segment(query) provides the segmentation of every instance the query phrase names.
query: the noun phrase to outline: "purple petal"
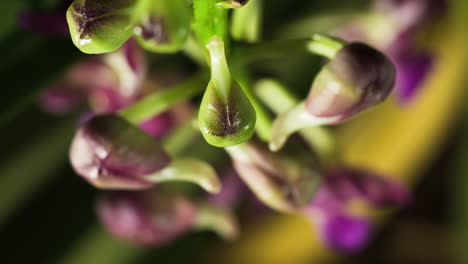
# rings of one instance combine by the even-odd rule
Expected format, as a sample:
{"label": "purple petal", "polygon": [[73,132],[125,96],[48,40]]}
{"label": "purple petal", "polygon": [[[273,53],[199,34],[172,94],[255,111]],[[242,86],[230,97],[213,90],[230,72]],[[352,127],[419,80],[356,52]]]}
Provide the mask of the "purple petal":
{"label": "purple petal", "polygon": [[232,169],[227,169],[221,174],[223,175],[222,182],[222,187],[221,192],[209,196],[209,200],[213,203],[223,208],[231,208],[237,205],[244,195],[247,194],[247,188],[240,179],[236,172]]}
{"label": "purple petal", "polygon": [[369,205],[378,208],[383,208],[393,206],[399,206],[406,205],[410,200],[410,195],[405,187],[397,182],[386,179],[380,176],[365,170],[361,170],[344,168],[329,170],[326,175],[324,182],[319,188],[313,200],[310,204],[307,210],[318,210],[323,213],[328,214],[341,214],[346,212],[351,202],[355,200],[359,200],[363,201]]}
{"label": "purple petal", "polygon": [[343,252],[352,253],[359,251],[365,246],[370,239],[372,234],[372,224],[368,221],[364,219],[339,215],[331,216],[324,219],[322,232],[324,241],[332,248]]}
{"label": "purple petal", "polygon": [[418,54],[408,54],[405,56],[401,56],[395,60],[397,71],[396,87],[396,91],[398,95],[400,100],[404,103],[409,101],[414,98],[417,93],[428,75],[431,72],[433,64],[433,56],[427,53],[420,53]]}
{"label": "purple petal", "polygon": [[151,135],[156,138],[161,138],[165,136],[167,134],[174,124],[174,121],[172,117],[169,112],[166,112],[159,114],[139,124],[139,127],[147,133]]}
{"label": "purple petal", "polygon": [[69,36],[69,32],[67,23],[66,19],[66,15],[65,11],[49,13],[45,13],[34,11],[24,11],[19,14],[18,21],[21,26],[26,29],[48,36]]}

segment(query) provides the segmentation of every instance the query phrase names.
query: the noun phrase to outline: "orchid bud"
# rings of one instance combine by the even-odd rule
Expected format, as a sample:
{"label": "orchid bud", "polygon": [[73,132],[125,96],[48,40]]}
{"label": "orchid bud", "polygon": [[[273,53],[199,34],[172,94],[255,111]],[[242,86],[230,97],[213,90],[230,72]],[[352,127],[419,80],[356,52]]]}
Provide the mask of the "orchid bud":
{"label": "orchid bud", "polygon": [[104,113],[115,112],[130,105],[142,96],[143,89],[143,85],[146,75],[147,67],[145,57],[142,50],[133,39],[129,39],[116,51],[99,56],[99,58],[108,69],[111,70],[116,81],[114,83],[110,83],[106,86],[94,87],[89,96],[91,106],[96,113]]}
{"label": "orchid bud", "polygon": [[250,142],[233,147],[226,148],[232,159],[234,167],[242,179],[256,196],[260,200],[268,206],[279,211],[289,212],[301,208],[310,202],[320,182],[320,177],[315,169],[313,169],[313,162],[304,162],[292,158],[271,153],[259,144]]}
{"label": "orchid bud", "polygon": [[200,107],[198,119],[201,132],[207,142],[212,145],[219,147],[224,147],[233,146],[244,142],[251,138],[254,132],[256,119],[256,114],[254,109],[249,100],[237,82],[233,80],[230,74],[226,60],[223,41],[215,35],[207,46],[210,53],[211,61],[211,79],[206,90]]}
{"label": "orchid bud", "polygon": [[306,101],[306,107],[309,113],[317,117],[333,117],[337,118],[337,122],[342,121],[385,100],[392,90],[395,80],[395,69],[391,62],[380,52],[364,44],[358,43],[352,43],[343,47],[319,73],[313,83],[309,94]]}
{"label": "orchid bud", "polygon": [[91,59],[83,60],[75,65],[67,72],[63,78],[42,93],[40,99],[40,104],[43,109],[49,112],[57,114],[65,114],[88,102],[89,97],[95,90],[111,88],[117,85],[118,81],[114,73],[103,63],[99,59],[93,58]]}
{"label": "orchid bud", "polygon": [[210,165],[196,159],[182,158],[171,159],[162,148],[155,139],[121,117],[107,114],[95,116],[84,122],[82,126],[78,131],[73,140],[70,152],[70,159],[73,167],[78,174],[95,186],[104,189],[147,189],[158,183],[168,181],[183,181],[195,183],[209,192],[218,192],[221,187],[215,171]]}
{"label": "orchid bud", "polygon": [[143,177],[160,171],[170,163],[170,157],[163,151],[161,147],[154,139],[125,120],[115,115],[98,115],[85,122],[79,130],[74,139],[71,147],[70,158],[73,167],[77,173],[94,185],[101,188],[135,189],[151,187],[154,184]]}
{"label": "orchid bud", "polygon": [[91,1],[85,0],[75,0],[68,9],[67,14],[67,19],[73,43],[84,53],[93,54],[106,53],[116,50],[133,35],[133,28],[130,23],[130,12],[137,1],[131,0],[118,0],[114,1],[104,0],[95,0]]}
{"label": "orchid bud", "polygon": [[154,52],[170,53],[179,51],[184,45],[188,37],[190,30],[191,11],[188,3],[184,0],[139,0],[132,18],[132,24],[135,25],[134,31],[138,41],[144,48]]}
{"label": "orchid bud", "polygon": [[360,250],[372,236],[371,210],[380,209],[384,209],[395,206],[401,206],[407,204],[409,200],[408,190],[399,184],[363,170],[339,169],[334,169],[327,173],[323,183],[319,188],[313,200],[307,208],[303,211],[318,228],[325,243],[335,249],[347,252],[354,252]]}
{"label": "orchid bud", "polygon": [[277,151],[283,146],[289,135],[305,127],[327,124],[335,124],[345,121],[359,113],[384,101],[392,90],[395,80],[395,68],[388,58],[378,51],[364,44],[358,43],[351,43],[340,49],[316,76],[306,101],[279,116],[274,122],[270,147],[273,151]]}
{"label": "orchid bud", "polygon": [[132,192],[117,191],[104,193],[98,200],[96,209],[100,220],[106,229],[120,239],[142,246],[160,246],[171,242],[190,230],[196,221],[197,209],[191,201],[181,196],[171,195],[154,190]]}

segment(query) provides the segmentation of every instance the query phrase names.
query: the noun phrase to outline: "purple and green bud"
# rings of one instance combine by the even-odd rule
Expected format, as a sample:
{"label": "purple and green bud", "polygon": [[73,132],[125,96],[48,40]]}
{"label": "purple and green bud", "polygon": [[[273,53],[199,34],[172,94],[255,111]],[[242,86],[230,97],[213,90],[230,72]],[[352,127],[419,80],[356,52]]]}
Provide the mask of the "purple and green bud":
{"label": "purple and green bud", "polygon": [[364,44],[358,43],[350,43],[339,49],[331,59],[318,74],[313,82],[307,99],[290,110],[280,115],[275,121],[273,125],[272,137],[270,143],[270,150],[277,151],[284,145],[289,135],[305,127],[340,123],[384,101],[391,92],[395,82],[395,68],[389,59],[380,52]]}
{"label": "purple and green bud", "polygon": [[117,77],[110,68],[105,65],[102,61],[96,58],[80,61],[68,71],[63,78],[42,93],[40,99],[40,104],[43,109],[49,112],[57,114],[64,114],[74,110],[87,103],[90,96],[94,91],[101,89],[110,89],[118,85]]}
{"label": "purple and green bud", "polygon": [[184,0],[139,0],[132,16],[132,23],[134,25],[134,31],[138,41],[145,49],[155,52],[167,53],[168,52],[176,52],[182,49],[187,39],[190,32],[191,11],[188,2]]}
{"label": "purple and green bud", "polygon": [[114,52],[89,58],[82,61],[73,66],[65,75],[65,76],[41,95],[40,101],[42,108],[49,112],[59,114],[65,114],[83,105],[88,104],[93,111],[97,113],[105,113],[114,112],[135,102],[142,94],[142,88],[146,73],[146,61],[141,49],[136,44],[131,38],[118,50]]}
{"label": "purple and green bud", "polygon": [[337,122],[345,120],[355,115],[360,112],[380,103],[386,99],[392,90],[395,80],[395,69],[392,63],[385,55],[369,46],[359,43],[351,43],[341,48],[330,61],[319,73],[312,84],[310,92],[306,100],[306,107],[309,113],[317,117],[337,118]]}
{"label": "purple and green bud", "polygon": [[320,183],[320,177],[312,161],[305,161],[295,159],[290,155],[281,156],[278,154],[269,152],[264,146],[253,142],[249,142],[244,144],[227,148],[226,149],[232,159],[234,167],[241,178],[256,196],[260,200],[268,206],[278,211],[289,212],[297,210],[309,204],[313,197]]}
{"label": "purple and green bud", "polygon": [[188,158],[177,158],[171,159],[154,138],[124,119],[116,115],[107,114],[95,116],[84,122],[74,137],[70,151],[70,158],[72,166],[77,173],[97,188],[122,190],[147,189],[159,183],[169,181],[181,181],[190,182],[198,185],[207,191],[215,193],[219,191],[221,187],[215,171],[211,166],[199,160]]}
{"label": "purple and green bud", "polygon": [[153,189],[144,191],[115,191],[103,193],[99,198],[96,207],[98,216],[105,228],[112,234],[121,239],[137,245],[156,247],[164,245],[171,242],[185,234],[193,230],[203,230],[214,231],[224,239],[231,240],[237,237],[238,233],[238,225],[236,217],[227,209],[218,207],[212,204],[195,202],[181,195],[171,194],[158,189]]}
{"label": "purple and green bud", "polygon": [[205,91],[199,111],[198,119],[201,132],[207,142],[212,145],[219,147],[227,147],[240,144],[251,138],[255,129],[256,113],[249,100],[237,82],[232,79],[226,60],[223,41],[218,36],[214,36],[211,41],[207,46],[210,53],[211,63],[211,79]]}
{"label": "purple and green bud", "polygon": [[410,201],[410,196],[406,188],[398,183],[384,178],[367,171],[351,169],[333,169],[327,173],[323,183],[319,188],[313,200],[307,208],[303,211],[318,228],[325,243],[334,249],[350,253],[355,252],[363,248],[372,236],[372,232],[373,226],[371,216],[371,210],[386,209],[405,205]]}
{"label": "purple and green bud", "polygon": [[68,9],[67,14],[67,19],[73,43],[84,53],[93,54],[105,53],[117,50],[133,35],[133,26],[129,23],[134,6],[138,1],[130,0],[118,0],[114,1],[104,0],[75,0]]}
{"label": "purple and green bud", "polygon": [[121,239],[140,246],[151,246],[155,247],[164,245],[176,239],[191,230],[196,221],[197,213],[197,208],[191,201],[182,196],[172,195],[154,189],[146,191],[116,191],[103,193],[99,198],[97,202],[96,208],[98,216],[101,222],[108,231],[117,237]]}

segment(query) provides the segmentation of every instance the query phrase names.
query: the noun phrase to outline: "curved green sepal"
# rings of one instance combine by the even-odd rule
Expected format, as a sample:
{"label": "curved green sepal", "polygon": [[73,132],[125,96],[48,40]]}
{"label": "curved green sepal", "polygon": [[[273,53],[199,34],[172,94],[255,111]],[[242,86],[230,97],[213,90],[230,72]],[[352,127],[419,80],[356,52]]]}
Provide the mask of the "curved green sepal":
{"label": "curved green sepal", "polygon": [[71,36],[73,42],[82,52],[90,54],[97,54],[111,52],[116,50],[133,35],[133,28],[130,24],[130,14],[136,1],[128,0],[118,0],[114,1],[104,0],[75,0],[67,10],[67,20]]}
{"label": "curved green sepal", "polygon": [[159,172],[145,178],[153,182],[181,181],[190,182],[198,185],[202,188],[211,193],[218,193],[221,189],[221,184],[216,172],[210,165],[203,161],[191,158],[174,158],[168,166]]}
{"label": "curved green sepal", "polygon": [[176,52],[182,49],[188,37],[190,29],[191,13],[190,7],[186,0],[139,0],[132,17],[132,22],[135,26],[135,34],[139,43],[146,49],[153,52],[164,53],[169,53]]}
{"label": "curved green sepal", "polygon": [[326,117],[322,118],[316,117],[310,114],[307,110],[304,101],[283,114],[279,115],[277,119],[273,123],[272,133],[271,140],[269,145],[270,151],[277,151],[281,149],[287,140],[290,135],[304,128],[309,127],[335,123],[339,121],[342,117]]}
{"label": "curved green sepal", "polygon": [[207,46],[210,52],[211,62],[211,78],[204,95],[199,111],[198,119],[201,132],[204,137],[209,144],[219,147],[224,147],[233,146],[244,142],[251,138],[255,129],[256,113],[252,105],[240,86],[236,82],[232,80],[225,57],[223,41],[219,37],[215,36]]}

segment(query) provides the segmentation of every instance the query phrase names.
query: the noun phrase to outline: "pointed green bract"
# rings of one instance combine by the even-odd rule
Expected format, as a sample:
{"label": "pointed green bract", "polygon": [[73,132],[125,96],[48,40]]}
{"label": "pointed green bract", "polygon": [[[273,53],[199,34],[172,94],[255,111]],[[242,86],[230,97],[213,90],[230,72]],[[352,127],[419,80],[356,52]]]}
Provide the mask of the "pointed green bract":
{"label": "pointed green bract", "polygon": [[108,0],[75,0],[68,9],[67,14],[67,19],[71,36],[74,44],[84,53],[93,54],[97,54],[111,52],[116,50],[133,35],[133,28],[130,24],[130,15],[136,1],[130,0],[118,0],[114,1]]}
{"label": "pointed green bract", "polygon": [[134,31],[140,44],[146,49],[155,52],[167,53],[179,51],[184,45],[189,35],[191,15],[190,7],[186,0],[139,0],[132,17],[132,23],[135,27]]}
{"label": "pointed green bract", "polygon": [[202,134],[208,143],[215,146],[222,147],[233,146],[244,142],[251,138],[254,132],[255,127],[256,115],[255,110],[241,88],[236,82],[232,80],[227,64],[224,52],[224,46],[221,38],[215,36],[207,46],[211,57],[211,79],[206,90],[200,107],[198,120]]}

